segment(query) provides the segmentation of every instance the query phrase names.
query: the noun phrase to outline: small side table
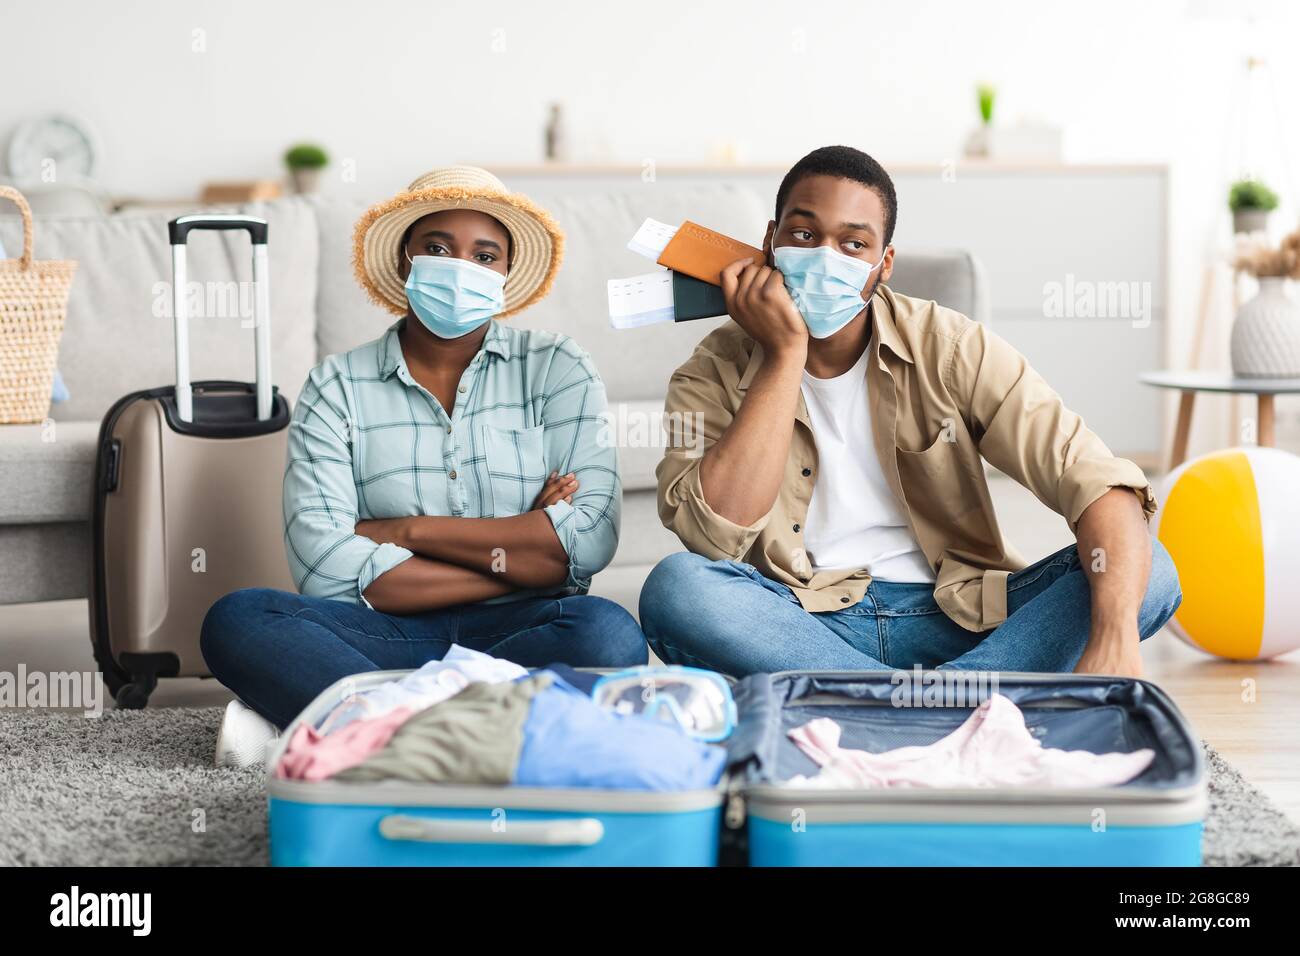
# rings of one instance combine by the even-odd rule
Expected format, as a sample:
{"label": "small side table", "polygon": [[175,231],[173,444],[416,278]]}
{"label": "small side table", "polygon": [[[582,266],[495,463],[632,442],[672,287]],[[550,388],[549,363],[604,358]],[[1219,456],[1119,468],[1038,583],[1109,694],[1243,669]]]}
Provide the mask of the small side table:
{"label": "small side table", "polygon": [[1280,394],[1300,394],[1300,378],[1259,378],[1237,377],[1227,372],[1203,371],[1152,371],[1139,374],[1139,382],[1155,387],[1178,390],[1181,394],[1169,468],[1174,469],[1186,459],[1195,394],[1202,391],[1230,394],[1254,394],[1257,398],[1257,441],[1260,446],[1273,447],[1275,439],[1274,396]]}

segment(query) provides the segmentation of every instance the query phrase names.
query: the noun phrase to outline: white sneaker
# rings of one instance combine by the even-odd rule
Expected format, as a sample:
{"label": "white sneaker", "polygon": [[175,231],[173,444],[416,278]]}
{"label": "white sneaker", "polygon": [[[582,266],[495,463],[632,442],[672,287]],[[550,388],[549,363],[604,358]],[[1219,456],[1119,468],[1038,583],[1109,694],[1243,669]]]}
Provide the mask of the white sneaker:
{"label": "white sneaker", "polygon": [[270,722],[237,699],[228,703],[218,735],[215,750],[215,764],[220,767],[247,768],[264,763],[269,747],[279,737],[280,731]]}

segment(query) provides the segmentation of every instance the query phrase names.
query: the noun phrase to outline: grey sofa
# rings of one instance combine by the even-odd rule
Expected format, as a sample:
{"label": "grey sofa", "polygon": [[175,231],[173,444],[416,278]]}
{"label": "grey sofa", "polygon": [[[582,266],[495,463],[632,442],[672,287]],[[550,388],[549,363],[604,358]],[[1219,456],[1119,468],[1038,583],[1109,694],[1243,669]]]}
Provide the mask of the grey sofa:
{"label": "grey sofa", "polygon": [[[58,361],[72,398],[53,407],[49,424],[0,427],[0,603],[36,602],[87,596],[89,577],[92,476],[98,423],[111,402],[129,391],[169,383],[173,374],[166,222],[174,213],[124,214],[98,218],[37,218],[36,255],[40,258],[73,258],[80,262]],[[668,376],[719,319],[617,332],[607,326],[605,280],[652,270],[652,264],[625,249],[625,243],[647,215],[668,222],[691,218],[738,237],[760,237],[768,217],[769,198],[736,186],[658,187],[594,193],[557,186],[532,196],[554,214],[568,235],[566,261],[551,296],[511,321],[568,333],[591,353],[607,384],[615,421],[628,427],[619,455],[625,493],[620,549],[613,565],[597,577],[593,592],[611,597],[635,612],[641,583],[654,562],[681,547],[656,519],[654,470],[662,451],[657,424]],[[325,355],[352,347],[378,335],[392,319],[367,301],[352,277],[350,258],[352,226],[366,204],[337,198],[291,198],[246,208],[270,221],[273,379],[292,403],[310,368]],[[241,326],[243,285],[250,279],[246,237],[208,232],[191,240],[190,280],[204,283],[200,311],[191,323],[193,377],[251,379],[253,334]],[[986,321],[987,295],[980,268],[967,253],[900,249],[891,286],[899,291],[937,301]],[[22,240],[16,217],[0,217],[0,240],[12,256]]]}

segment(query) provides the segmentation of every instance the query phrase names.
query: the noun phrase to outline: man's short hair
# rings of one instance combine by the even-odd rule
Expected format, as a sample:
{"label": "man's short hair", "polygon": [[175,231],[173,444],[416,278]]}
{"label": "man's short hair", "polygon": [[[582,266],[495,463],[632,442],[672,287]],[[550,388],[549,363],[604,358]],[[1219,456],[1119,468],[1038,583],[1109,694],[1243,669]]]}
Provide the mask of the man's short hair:
{"label": "man's short hair", "polygon": [[897,200],[894,184],[885,169],[868,154],[852,147],[837,145],[818,148],[803,157],[787,172],[778,189],[775,206],[775,219],[779,222],[790,192],[797,183],[810,176],[827,175],[856,182],[875,191],[881,199],[885,211],[884,242],[886,246],[891,242],[897,219]]}

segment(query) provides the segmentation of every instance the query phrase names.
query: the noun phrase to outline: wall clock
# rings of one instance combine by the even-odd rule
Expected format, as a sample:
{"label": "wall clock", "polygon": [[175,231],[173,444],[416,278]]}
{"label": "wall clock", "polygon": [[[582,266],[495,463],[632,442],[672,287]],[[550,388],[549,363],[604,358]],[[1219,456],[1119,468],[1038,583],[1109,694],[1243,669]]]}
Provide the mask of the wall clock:
{"label": "wall clock", "polygon": [[27,183],[51,181],[49,177],[53,173],[53,182],[70,182],[80,178],[89,178],[93,174],[96,156],[93,138],[84,124],[65,115],[48,115],[24,121],[17,129],[10,140],[7,158],[9,174],[16,182]]}

